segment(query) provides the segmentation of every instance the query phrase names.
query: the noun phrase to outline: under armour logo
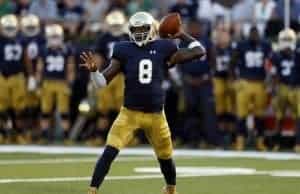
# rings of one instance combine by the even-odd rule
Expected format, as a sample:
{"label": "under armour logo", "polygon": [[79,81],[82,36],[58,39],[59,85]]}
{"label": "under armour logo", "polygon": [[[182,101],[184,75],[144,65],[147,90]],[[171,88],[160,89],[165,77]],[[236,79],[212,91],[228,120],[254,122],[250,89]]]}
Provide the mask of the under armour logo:
{"label": "under armour logo", "polygon": [[150,54],[153,55],[157,54],[156,53],[156,50],[150,50]]}

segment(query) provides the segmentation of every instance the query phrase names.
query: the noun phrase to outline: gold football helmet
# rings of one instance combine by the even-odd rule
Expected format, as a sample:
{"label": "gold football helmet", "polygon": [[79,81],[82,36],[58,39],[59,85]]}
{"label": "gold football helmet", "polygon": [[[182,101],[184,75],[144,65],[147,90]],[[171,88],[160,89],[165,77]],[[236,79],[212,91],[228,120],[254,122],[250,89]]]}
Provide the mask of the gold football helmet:
{"label": "gold football helmet", "polygon": [[138,46],[142,46],[145,45],[156,38],[157,36],[157,25],[156,21],[153,17],[153,16],[146,12],[137,12],[137,13],[130,17],[128,26],[129,30],[129,34],[131,38]]}
{"label": "gold football helmet", "polygon": [[47,41],[47,45],[50,47],[58,47],[63,45],[64,37],[64,32],[62,26],[58,24],[49,24],[51,25],[47,25],[45,29],[45,33]]}
{"label": "gold football helmet", "polygon": [[39,18],[36,15],[30,14],[21,18],[20,24],[21,26],[21,30],[24,35],[30,37],[38,35],[40,32],[40,22]]}
{"label": "gold football helmet", "polygon": [[18,20],[16,16],[12,14],[10,14],[2,16],[0,20],[1,34],[6,37],[12,38],[16,36],[18,32]]}
{"label": "gold football helmet", "polygon": [[297,42],[297,37],[295,31],[289,28],[280,31],[278,38],[278,44],[279,50],[283,50],[288,49],[295,50]]}
{"label": "gold football helmet", "polygon": [[105,22],[107,26],[108,30],[111,34],[115,36],[119,36],[125,33],[125,27],[124,27],[127,21],[125,14],[122,11],[117,10],[110,12],[105,18]]}

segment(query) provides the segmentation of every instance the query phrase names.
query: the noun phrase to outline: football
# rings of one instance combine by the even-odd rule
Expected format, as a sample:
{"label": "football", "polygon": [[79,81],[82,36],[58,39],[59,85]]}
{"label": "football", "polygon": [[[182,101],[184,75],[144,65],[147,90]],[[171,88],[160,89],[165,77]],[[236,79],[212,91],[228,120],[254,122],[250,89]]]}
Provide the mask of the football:
{"label": "football", "polygon": [[163,18],[162,19],[159,26],[159,34],[161,38],[167,38],[171,35],[173,35],[180,31],[181,25],[181,18],[179,14],[177,13],[172,13],[170,14],[169,14]]}

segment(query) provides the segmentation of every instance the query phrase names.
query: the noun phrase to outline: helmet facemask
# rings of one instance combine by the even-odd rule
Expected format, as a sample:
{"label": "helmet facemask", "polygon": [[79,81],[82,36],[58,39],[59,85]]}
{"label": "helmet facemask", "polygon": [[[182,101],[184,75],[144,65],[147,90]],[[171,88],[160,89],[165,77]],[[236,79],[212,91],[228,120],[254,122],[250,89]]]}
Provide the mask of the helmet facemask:
{"label": "helmet facemask", "polygon": [[4,26],[6,27],[2,27],[2,35],[4,35],[4,36],[9,38],[13,38],[17,36],[18,30],[16,26]]}
{"label": "helmet facemask", "polygon": [[29,26],[24,26],[24,28],[22,30],[25,35],[29,37],[32,37],[38,35],[40,31],[39,27],[31,25],[27,25]]}
{"label": "helmet facemask", "polygon": [[52,35],[52,36],[47,37],[47,45],[52,48],[54,48],[59,47],[63,45],[63,38],[60,36],[56,35]]}
{"label": "helmet facemask", "polygon": [[140,46],[142,46],[151,41],[151,26],[149,25],[142,25],[144,26],[136,27],[131,26],[129,29],[131,34],[131,38]]}
{"label": "helmet facemask", "polygon": [[279,40],[279,46],[281,50],[289,49],[293,51],[296,49],[296,41],[295,41],[292,39],[288,37],[286,37]]}

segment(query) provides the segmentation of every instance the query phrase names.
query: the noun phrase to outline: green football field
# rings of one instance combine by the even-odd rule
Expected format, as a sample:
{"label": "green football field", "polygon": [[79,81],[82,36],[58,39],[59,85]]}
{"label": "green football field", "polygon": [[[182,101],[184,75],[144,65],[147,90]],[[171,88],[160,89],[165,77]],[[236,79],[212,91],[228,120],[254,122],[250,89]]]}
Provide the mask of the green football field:
{"label": "green football field", "polygon": [[[260,158],[249,156],[236,157],[232,156],[223,157],[207,156],[194,156],[182,155],[176,156],[176,160],[178,176],[178,188],[179,194],[291,194],[300,194],[300,158],[278,157]],[[54,154],[20,153],[0,153],[0,194],[85,194],[93,168],[95,162],[98,157],[94,154]],[[112,167],[112,169],[99,193],[104,194],[160,194],[164,183],[159,172],[158,166],[153,156],[149,155],[121,155]]]}

